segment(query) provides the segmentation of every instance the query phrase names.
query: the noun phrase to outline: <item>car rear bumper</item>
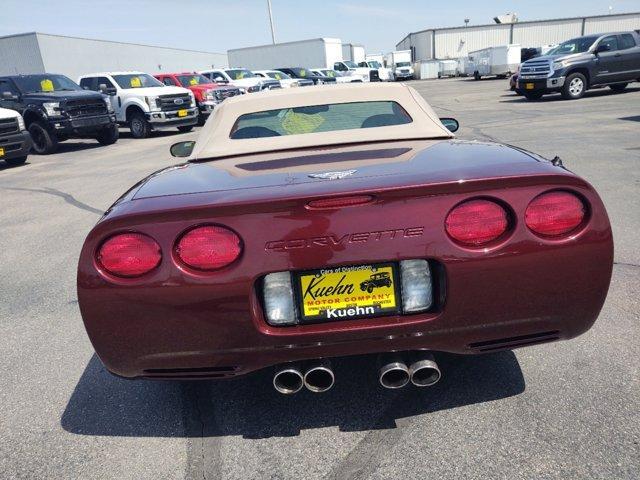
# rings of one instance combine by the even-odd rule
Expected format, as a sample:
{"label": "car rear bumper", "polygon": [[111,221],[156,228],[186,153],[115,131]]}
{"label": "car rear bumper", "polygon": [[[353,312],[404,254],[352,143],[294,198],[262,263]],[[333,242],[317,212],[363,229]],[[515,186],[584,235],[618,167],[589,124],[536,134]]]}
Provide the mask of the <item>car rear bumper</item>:
{"label": "car rear bumper", "polygon": [[0,137],[0,147],[4,149],[4,155],[0,156],[0,160],[18,158],[23,157],[28,155],[32,146],[32,141],[30,135],[27,131],[22,131],[22,132],[7,136]]}
{"label": "car rear bumper", "polygon": [[[613,246],[609,222],[600,199],[588,186],[571,186],[591,204],[588,226],[569,241],[544,241],[518,223],[511,237],[498,248],[473,252],[455,245],[442,230],[442,216],[462,199],[457,195],[443,195],[428,198],[430,215],[423,218],[424,235],[353,244],[333,250],[295,241],[264,243],[265,239],[246,236],[243,232],[267,229],[271,232],[290,226],[290,217],[259,208],[240,215],[237,209],[219,218],[198,216],[197,222],[224,224],[239,232],[245,241],[245,252],[237,264],[215,274],[190,274],[175,267],[168,253],[158,270],[143,281],[106,279],[96,268],[93,253],[114,228],[128,229],[132,226],[158,240],[169,253],[174,240],[194,222],[178,212],[168,220],[159,215],[146,216],[144,225],[131,219],[100,223],[87,238],[81,254],[78,273],[78,299],[86,329],[99,357],[111,372],[126,377],[183,378],[226,378],[289,361],[403,350],[422,349],[467,354],[474,354],[575,337],[589,329],[596,319],[607,295],[612,266]],[[435,307],[427,313],[347,320],[275,328],[266,322],[261,302],[260,279],[269,272],[400,260],[423,257],[435,263]],[[398,216],[366,215],[366,207],[358,207],[359,232],[370,230],[397,231]],[[519,192],[483,191],[487,195],[502,195],[520,211],[541,191],[559,186],[554,182],[540,187],[528,187]],[[352,211],[336,212],[322,222],[324,232],[349,232],[355,222]],[[424,199],[412,198],[389,204],[389,210],[424,211]],[[368,226],[364,219],[376,219]]]}

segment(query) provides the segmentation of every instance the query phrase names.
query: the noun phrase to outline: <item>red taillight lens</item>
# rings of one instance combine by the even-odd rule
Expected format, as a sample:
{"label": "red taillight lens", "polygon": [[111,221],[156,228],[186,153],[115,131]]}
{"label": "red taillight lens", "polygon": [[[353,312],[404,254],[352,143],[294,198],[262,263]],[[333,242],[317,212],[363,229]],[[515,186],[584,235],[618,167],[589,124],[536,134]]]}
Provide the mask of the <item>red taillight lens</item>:
{"label": "red taillight lens", "polygon": [[572,231],[582,223],[586,214],[586,208],[582,200],[575,195],[568,192],[560,191],[553,191],[537,196],[528,206],[525,213],[525,222],[528,228],[538,235],[552,237],[564,235]]}
{"label": "red taillight lens", "polygon": [[138,233],[124,233],[115,235],[107,239],[101,246],[97,254],[97,261],[100,266],[109,273],[115,276],[122,277],[137,277],[149,272],[158,266],[162,258],[160,246],[151,238],[145,235]]}
{"label": "red taillight lens", "polygon": [[223,227],[210,225],[192,228],[181,237],[176,245],[175,251],[178,258],[186,265],[194,269],[205,271],[217,270],[230,264],[238,258],[242,250],[241,239],[233,232]]}
{"label": "red taillight lens", "polygon": [[505,233],[508,227],[508,215],[505,209],[498,204],[489,200],[477,199],[465,202],[454,208],[448,215],[445,222],[446,231],[453,239],[462,244],[470,246],[480,246],[488,243],[498,238]]}

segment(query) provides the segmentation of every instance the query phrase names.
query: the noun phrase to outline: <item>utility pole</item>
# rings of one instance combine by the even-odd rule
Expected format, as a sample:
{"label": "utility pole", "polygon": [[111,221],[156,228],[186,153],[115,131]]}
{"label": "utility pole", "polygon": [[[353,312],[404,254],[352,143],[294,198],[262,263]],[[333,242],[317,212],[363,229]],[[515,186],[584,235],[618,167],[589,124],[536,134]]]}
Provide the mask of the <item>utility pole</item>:
{"label": "utility pole", "polygon": [[273,45],[274,44],[276,43],[273,19],[271,3],[271,0],[267,0],[270,24],[272,40]]}

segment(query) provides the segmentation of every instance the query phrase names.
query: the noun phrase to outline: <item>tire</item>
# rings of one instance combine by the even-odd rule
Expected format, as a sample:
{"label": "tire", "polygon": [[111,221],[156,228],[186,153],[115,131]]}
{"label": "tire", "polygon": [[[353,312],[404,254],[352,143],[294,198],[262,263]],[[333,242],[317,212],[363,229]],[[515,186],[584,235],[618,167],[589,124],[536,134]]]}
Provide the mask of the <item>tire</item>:
{"label": "tire", "polygon": [[481,76],[478,71],[475,71],[474,74],[474,80],[478,81],[481,80]]}
{"label": "tire", "polygon": [[27,159],[27,155],[23,157],[19,157],[10,159],[5,159],[5,161],[8,165],[12,166],[16,166],[21,165],[25,163]]}
{"label": "tire", "polygon": [[616,92],[620,92],[624,91],[628,84],[629,83],[620,83],[618,84],[610,85],[609,87],[612,91]]}
{"label": "tire", "polygon": [[113,125],[104,129],[98,133],[96,139],[100,144],[105,146],[110,145],[116,143],[119,137],[119,131],[117,125]]}
{"label": "tire", "polygon": [[523,93],[527,100],[533,101],[535,100],[539,100],[542,98],[543,94],[542,92],[530,92],[528,93]]}
{"label": "tire", "polygon": [[132,114],[129,122],[129,126],[131,133],[134,138],[138,139],[149,138],[151,131],[151,127],[142,112],[136,112]]}
{"label": "tire", "polygon": [[194,127],[193,125],[190,125],[186,126],[181,126],[177,127],[180,132],[186,133],[192,131]]}
{"label": "tire", "polygon": [[577,73],[572,73],[566,77],[565,82],[561,90],[562,98],[569,100],[579,99],[584,96],[587,88],[587,82],[585,77],[583,74],[576,72]]}
{"label": "tire", "polygon": [[367,289],[367,293],[371,294],[372,293],[374,288],[372,287],[374,286],[369,286]]}
{"label": "tire", "polygon": [[37,154],[44,155],[55,153],[58,148],[58,140],[55,134],[48,131],[45,125],[41,122],[34,122],[29,126],[28,130],[31,136],[33,144],[33,149]]}

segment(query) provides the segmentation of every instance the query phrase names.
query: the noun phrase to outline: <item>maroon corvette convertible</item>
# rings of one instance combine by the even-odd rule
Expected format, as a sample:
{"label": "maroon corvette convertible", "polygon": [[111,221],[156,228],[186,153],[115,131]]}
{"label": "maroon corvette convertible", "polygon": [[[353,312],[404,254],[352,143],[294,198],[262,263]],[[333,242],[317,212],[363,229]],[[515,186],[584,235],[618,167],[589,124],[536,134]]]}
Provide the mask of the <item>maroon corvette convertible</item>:
{"label": "maroon corvette convertible", "polygon": [[587,182],[553,161],[511,146],[453,139],[457,121],[438,118],[416,91],[402,84],[324,86],[259,93],[226,100],[204,126],[197,141],[173,145],[172,154],[189,157],[188,162],[160,170],[135,185],[111,206],[85,240],[78,266],[78,298],[86,329],[100,359],[110,371],[120,376],[166,379],[232,378],[266,367],[274,368],[273,385],[282,393],[293,393],[305,387],[319,393],[335,383],[330,358],[378,352],[380,384],[388,388],[433,385],[441,376],[433,353],[479,354],[575,337],[587,331],[596,319],[606,297],[612,269],[613,245],[609,220],[599,196]]}

